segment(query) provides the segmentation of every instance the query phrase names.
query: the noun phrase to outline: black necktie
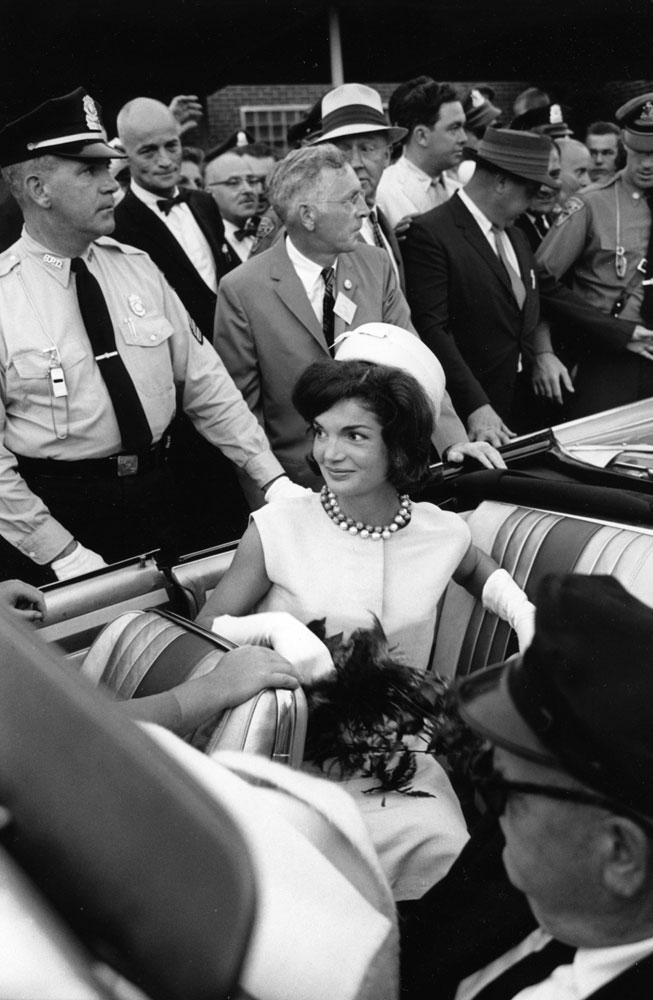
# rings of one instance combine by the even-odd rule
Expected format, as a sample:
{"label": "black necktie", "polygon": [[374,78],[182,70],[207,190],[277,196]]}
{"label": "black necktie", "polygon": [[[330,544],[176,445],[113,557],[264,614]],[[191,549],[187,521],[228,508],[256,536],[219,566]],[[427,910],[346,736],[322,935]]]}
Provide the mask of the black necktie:
{"label": "black necktie", "polygon": [[81,258],[72,258],[71,269],[76,276],[76,290],[82,319],[97,363],[111,399],[120,431],[123,449],[127,452],[140,452],[152,444],[152,434],[139,397],[133,383],[117,350],[113,326],[106,302],[100,286]]}
{"label": "black necktie", "polygon": [[474,996],[474,1000],[511,1000],[526,988],[546,980],[557,966],[571,963],[576,949],[553,939],[541,950],[528,954],[489,983]]}
{"label": "black necktie", "polygon": [[549,228],[549,224],[544,215],[533,216],[533,224],[536,231],[541,240],[543,240],[547,233]]}
{"label": "black necktie", "polygon": [[163,214],[168,215],[173,207],[186,201],[186,196],[184,192],[180,191],[175,197],[162,199],[157,200],[157,206]]}
{"label": "black necktie", "polygon": [[322,270],[321,274],[324,281],[323,312],[323,331],[327,345],[330,349],[333,345],[334,337],[334,267],[327,267]]}
{"label": "black necktie", "polygon": [[382,231],[378,219],[377,213],[375,209],[370,209],[369,216],[370,222],[372,226],[375,244],[382,249],[386,249],[386,245],[383,239]]}
{"label": "black necktie", "polygon": [[[643,324],[649,329],[653,329],[653,284],[644,284],[644,289],[643,298],[640,310],[640,317]],[[651,213],[651,221],[648,240],[647,255],[647,261],[645,275],[645,280],[653,280],[653,194],[646,195],[648,205]]]}

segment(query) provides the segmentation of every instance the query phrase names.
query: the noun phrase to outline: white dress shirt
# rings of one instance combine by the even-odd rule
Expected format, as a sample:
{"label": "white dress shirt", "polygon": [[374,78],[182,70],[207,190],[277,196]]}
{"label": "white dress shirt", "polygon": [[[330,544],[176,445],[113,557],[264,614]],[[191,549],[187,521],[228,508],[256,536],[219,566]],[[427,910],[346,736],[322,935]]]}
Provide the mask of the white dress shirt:
{"label": "white dress shirt", "polygon": [[435,179],[411,161],[403,154],[400,159],[386,168],[381,178],[377,191],[377,202],[394,229],[399,221],[405,216],[421,214],[446,202],[460,187],[460,183],[445,172]]}
{"label": "white dress shirt", "polygon": [[[494,253],[498,256],[496,241],[499,236],[492,231],[494,225],[484,214],[476,204],[466,193],[463,188],[458,191],[458,196],[475,220],[492,249]],[[505,236],[505,232],[501,231],[500,237],[502,241],[502,245],[507,259],[517,275],[521,275],[519,264],[511,240]]]}
{"label": "white dress shirt", "polygon": [[[323,302],[325,286],[321,266],[303,255],[295,246],[289,236],[286,236],[286,249],[291,262],[303,286],[312,308],[320,325],[323,321]],[[337,267],[337,257],[333,264],[334,273]]]}
{"label": "white dress shirt", "polygon": [[[210,289],[217,293],[217,277],[213,255],[207,240],[187,204],[181,203],[174,205],[167,214],[158,207],[157,202],[163,198],[144,189],[132,180],[131,189],[136,197],[155,213],[171,232]],[[179,193],[176,188],[173,195]]]}
{"label": "white dress shirt", "polygon": [[[579,948],[570,964],[559,966],[546,979],[515,994],[514,1000],[584,1000],[627,969],[653,952],[653,937],[623,945],[595,949]],[[523,957],[544,947],[552,938],[539,928],[518,945],[484,968],[461,982],[455,995],[455,1000],[473,1000],[477,993]]]}

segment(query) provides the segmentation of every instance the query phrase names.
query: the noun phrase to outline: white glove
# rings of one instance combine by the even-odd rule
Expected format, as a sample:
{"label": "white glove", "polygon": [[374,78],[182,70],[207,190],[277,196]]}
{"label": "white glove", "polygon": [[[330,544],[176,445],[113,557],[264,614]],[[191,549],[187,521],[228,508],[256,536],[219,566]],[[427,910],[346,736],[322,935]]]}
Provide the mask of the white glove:
{"label": "white glove", "polygon": [[51,567],[59,581],[67,580],[107,566],[107,564],[101,556],[95,552],[86,548],[78,542],[73,552],[68,555],[53,561]]}
{"label": "white glove", "polygon": [[221,615],[214,619],[211,628],[213,632],[240,644],[266,645],[272,648],[296,667],[298,677],[303,685],[314,683],[335,675],[335,668],[330,654],[326,646],[302,623],[287,612],[267,612],[240,617]]}
{"label": "white glove", "polygon": [[484,608],[492,612],[510,624],[517,634],[519,649],[521,653],[530,645],[535,631],[535,607],[528,599],[524,592],[504,569],[497,569],[487,578],[482,591],[482,603]]}
{"label": "white glove", "polygon": [[287,500],[296,497],[304,496],[312,491],[290,480],[289,477],[284,475],[274,480],[265,492],[264,497],[266,503],[270,503],[279,500]]}

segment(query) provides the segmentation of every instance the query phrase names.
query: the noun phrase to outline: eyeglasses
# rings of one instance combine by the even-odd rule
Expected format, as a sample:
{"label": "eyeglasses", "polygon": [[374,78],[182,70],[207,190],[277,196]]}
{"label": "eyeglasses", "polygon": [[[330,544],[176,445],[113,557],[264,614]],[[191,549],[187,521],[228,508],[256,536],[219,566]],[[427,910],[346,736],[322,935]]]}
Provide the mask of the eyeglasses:
{"label": "eyeglasses", "polygon": [[342,200],[331,200],[327,199],[315,200],[312,204],[336,204],[349,209],[355,211],[360,201],[366,206],[365,198],[362,191],[359,190],[349,197]]}
{"label": "eyeglasses", "polygon": [[490,815],[499,818],[505,811],[508,800],[511,793],[518,793],[542,796],[556,800],[594,806],[631,819],[650,833],[653,832],[653,821],[647,819],[612,799],[579,790],[557,786],[507,780],[493,768],[491,763],[492,751],[483,751],[470,766],[469,777],[474,787],[478,792]]}
{"label": "eyeglasses", "polygon": [[206,187],[221,186],[226,186],[234,190],[242,187],[246,185],[253,187],[263,185],[263,179],[252,175],[253,176],[239,177],[232,177],[223,181],[209,182]]}

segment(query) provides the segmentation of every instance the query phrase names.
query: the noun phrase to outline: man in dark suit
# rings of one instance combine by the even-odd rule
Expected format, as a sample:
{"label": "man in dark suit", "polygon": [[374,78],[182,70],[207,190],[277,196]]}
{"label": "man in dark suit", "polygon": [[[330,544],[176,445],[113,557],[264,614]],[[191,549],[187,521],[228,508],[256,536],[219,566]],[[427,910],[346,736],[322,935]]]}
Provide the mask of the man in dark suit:
{"label": "man in dark suit", "polygon": [[[215,202],[208,193],[178,189],[182,158],[181,128],[170,109],[159,101],[142,97],[128,102],[118,114],[118,135],[128,157],[131,179],[130,188],[116,208],[114,237],[121,242],[135,246],[147,252],[177,294],[202,335],[211,341],[218,286],[221,277],[240,262],[226,243],[223,222]],[[246,521],[246,510],[231,464],[214,449],[210,451],[182,413],[173,428],[171,459],[187,505],[190,497],[194,498],[195,516],[187,518],[188,547],[201,547],[215,540],[237,537]]]}
{"label": "man in dark suit", "polygon": [[362,241],[386,250],[401,287],[405,293],[405,282],[400,247],[391,224],[376,202],[377,189],[384,171],[389,163],[393,144],[401,140],[407,133],[406,128],[392,127],[385,116],[380,95],[370,87],[353,83],[340,86],[324,95],[321,104],[322,125],[320,134],[311,144],[330,142],[343,151],[360,181],[369,213],[362,223],[360,237]]}
{"label": "man in dark suit", "polygon": [[239,263],[225,244],[224,225],[216,204],[208,193],[178,190],[181,169],[182,149],[179,124],[165,104],[149,98],[136,98],[122,108],[118,116],[118,134],[128,158],[131,177],[130,188],[116,209],[114,238],[144,250],[149,254],[176,292],[203,335],[210,339],[212,332],[218,282],[223,274]]}
{"label": "man in dark suit", "polygon": [[539,301],[533,256],[522,233],[511,227],[541,185],[558,186],[548,173],[551,142],[547,137],[500,129],[489,129],[478,147],[476,171],[468,184],[444,204],[413,221],[402,249],[406,271],[407,295],[417,331],[442,362],[455,409],[466,422],[470,440],[484,439],[497,446],[505,443],[518,432],[530,429],[524,425],[518,378],[522,357],[527,362],[539,316]]}
{"label": "man in dark suit", "polygon": [[[472,933],[466,936],[467,967],[457,988],[430,974],[436,964],[444,968],[438,922],[445,928],[460,917],[459,929],[470,925],[469,882],[464,902],[450,893],[448,910],[435,905],[441,883],[418,903],[423,920],[419,953],[414,938],[406,947],[420,968],[406,967],[402,997],[474,1000],[522,998],[564,1000],[645,1000],[653,989],[653,741],[649,707],[653,689],[649,660],[653,633],[653,612],[608,576],[549,575],[538,590],[534,641],[522,656],[468,678],[460,688],[460,712],[465,721],[494,747],[472,776],[478,792],[500,824],[504,837],[503,860],[510,883],[524,894],[536,923],[522,912],[523,934],[490,953]],[[514,921],[516,910],[511,905],[507,913],[490,907],[493,936],[498,944],[506,914]],[[466,868],[473,878],[481,870],[469,862]],[[430,918],[431,948],[425,949]],[[409,930],[420,931],[413,915]]]}

